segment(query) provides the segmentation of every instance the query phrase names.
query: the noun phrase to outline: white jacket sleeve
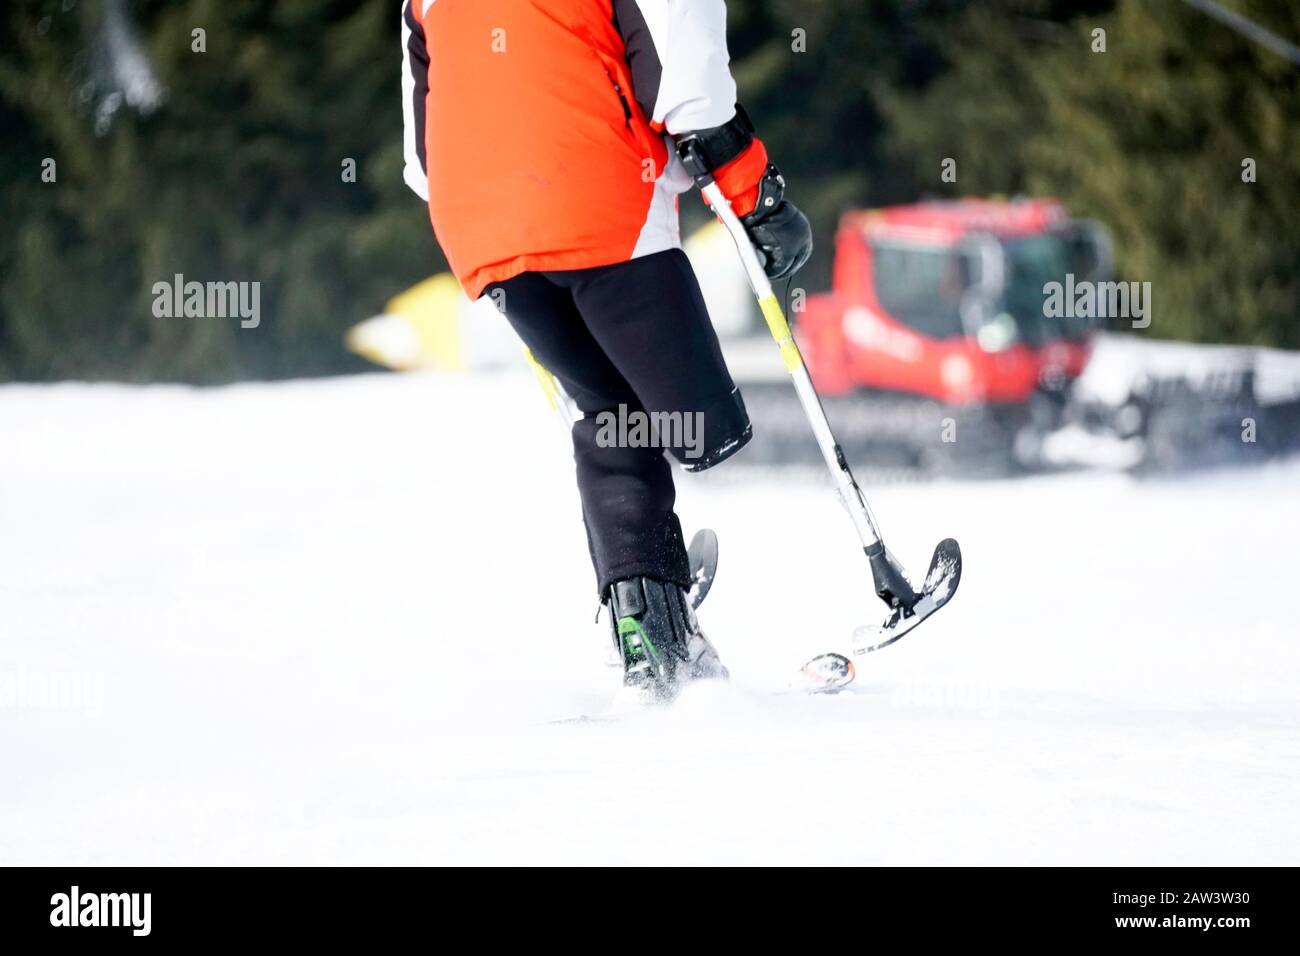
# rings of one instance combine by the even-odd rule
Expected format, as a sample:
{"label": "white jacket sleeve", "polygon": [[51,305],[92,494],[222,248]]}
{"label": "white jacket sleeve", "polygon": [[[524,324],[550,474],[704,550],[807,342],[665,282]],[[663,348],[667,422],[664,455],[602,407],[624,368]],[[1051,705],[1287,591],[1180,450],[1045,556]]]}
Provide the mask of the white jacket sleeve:
{"label": "white jacket sleeve", "polygon": [[726,0],[614,0],[616,20],[624,39],[637,99],[650,122],[672,135],[720,126],[735,117],[736,87],[730,71],[726,35]]}

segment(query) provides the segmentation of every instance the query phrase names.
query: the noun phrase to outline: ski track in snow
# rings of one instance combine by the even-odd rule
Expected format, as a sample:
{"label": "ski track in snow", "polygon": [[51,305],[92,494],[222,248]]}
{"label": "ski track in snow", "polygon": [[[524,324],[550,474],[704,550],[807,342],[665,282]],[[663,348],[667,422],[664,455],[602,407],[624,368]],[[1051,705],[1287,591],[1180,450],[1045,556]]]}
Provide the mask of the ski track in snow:
{"label": "ski track in snow", "polygon": [[917,575],[940,537],[956,536],[966,554],[963,584],[952,604],[898,645],[862,659],[853,691],[826,699],[778,693],[790,672],[814,653],[842,648],[854,625],[882,616],[865,563],[829,485],[811,478],[736,468],[679,480],[679,509],[688,531],[707,523],[721,535],[720,574],[700,616],[736,678],[730,685],[692,687],[675,706],[595,725],[547,722],[603,707],[618,685],[598,623],[567,444],[526,373],[455,378],[386,375],[215,389],[71,385],[0,387],[0,864],[418,863],[1293,864],[1299,861],[1300,665],[1293,594],[1300,525],[1300,461],[1144,484],[1121,475],[1071,474],[1003,482],[898,484],[867,490],[893,551]]}

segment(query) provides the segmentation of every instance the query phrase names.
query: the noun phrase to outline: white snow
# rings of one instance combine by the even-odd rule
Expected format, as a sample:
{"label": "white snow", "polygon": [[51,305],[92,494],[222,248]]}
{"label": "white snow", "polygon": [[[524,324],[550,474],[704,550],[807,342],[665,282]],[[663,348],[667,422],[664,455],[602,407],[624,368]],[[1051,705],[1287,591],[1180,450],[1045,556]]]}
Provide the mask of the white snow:
{"label": "white snow", "polygon": [[67,385],[0,389],[0,864],[400,863],[845,863],[1294,864],[1300,861],[1300,658],[1294,602],[1300,519],[1300,462],[1149,484],[1118,475],[1057,476],[998,483],[895,485],[867,490],[895,554],[919,574],[939,538],[955,535],[965,550],[964,582],[953,603],[898,645],[860,661],[855,691],[827,699],[776,694],[791,669],[881,613],[849,526],[827,486],[811,479],[734,467],[680,481],[679,509],[689,529],[708,523],[721,534],[721,571],[701,618],[735,675],[731,685],[693,688],[673,708],[595,726],[546,722],[603,705],[619,679],[608,667],[565,445],[527,372],[479,377],[383,376],[205,390]]}
{"label": "white snow", "polygon": [[1260,347],[1190,343],[1149,339],[1133,334],[1103,332],[1093,335],[1090,360],[1075,385],[1075,397],[1117,406],[1127,400],[1135,387],[1152,380],[1184,380],[1192,387],[1204,388],[1215,380],[1250,370],[1256,372],[1255,395],[1259,400],[1270,403],[1290,400],[1300,395],[1300,352]]}

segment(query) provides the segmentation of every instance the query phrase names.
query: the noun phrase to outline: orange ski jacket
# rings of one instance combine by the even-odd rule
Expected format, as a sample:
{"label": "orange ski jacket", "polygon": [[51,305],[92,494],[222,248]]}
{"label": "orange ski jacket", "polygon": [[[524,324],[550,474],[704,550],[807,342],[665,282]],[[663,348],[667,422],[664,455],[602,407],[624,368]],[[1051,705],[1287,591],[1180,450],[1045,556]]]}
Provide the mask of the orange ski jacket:
{"label": "orange ski jacket", "polygon": [[735,116],[736,90],[728,65],[725,0],[405,0],[402,14],[406,181],[427,202],[434,231],[459,282],[472,299],[489,284],[528,271],[577,269],[610,264],[680,246],[676,197],[693,185],[665,135],[719,127]]}

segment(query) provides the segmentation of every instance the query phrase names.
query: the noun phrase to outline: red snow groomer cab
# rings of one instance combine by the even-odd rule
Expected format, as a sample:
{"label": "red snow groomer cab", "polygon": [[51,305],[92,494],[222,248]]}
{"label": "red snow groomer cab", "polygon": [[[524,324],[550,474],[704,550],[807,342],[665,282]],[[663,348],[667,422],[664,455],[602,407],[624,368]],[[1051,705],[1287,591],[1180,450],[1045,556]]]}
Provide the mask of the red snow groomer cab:
{"label": "red snow groomer cab", "polygon": [[1050,199],[1014,200],[961,199],[849,212],[842,217],[836,239],[832,292],[810,296],[795,317],[797,335],[811,374],[845,443],[863,456],[881,457],[883,444],[896,446],[884,460],[915,465],[946,465],[973,472],[1033,461],[1037,437],[1054,426],[1071,384],[1088,362],[1090,320],[1061,316],[1048,304],[1050,285],[1104,280],[1110,269],[1109,244],[1101,227],[1072,219],[1060,203]]}

